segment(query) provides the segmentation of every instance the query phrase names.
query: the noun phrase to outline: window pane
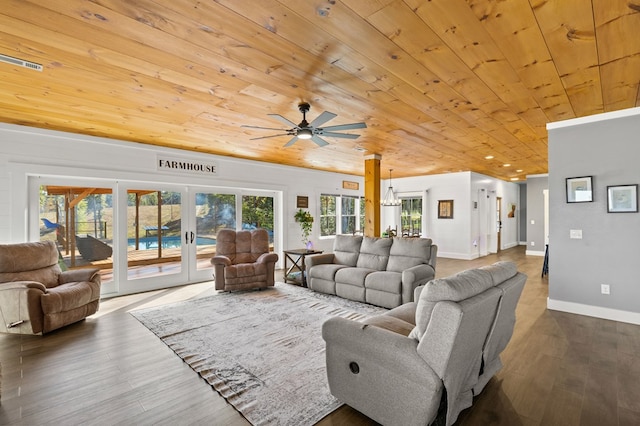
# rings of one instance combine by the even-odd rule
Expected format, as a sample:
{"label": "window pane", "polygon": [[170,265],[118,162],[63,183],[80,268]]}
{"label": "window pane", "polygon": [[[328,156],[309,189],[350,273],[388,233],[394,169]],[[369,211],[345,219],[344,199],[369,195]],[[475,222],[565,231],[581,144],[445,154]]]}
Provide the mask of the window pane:
{"label": "window pane", "polygon": [[330,236],[336,234],[336,225],[337,221],[336,212],[336,205],[337,197],[333,195],[321,195],[320,200],[320,222],[321,236]]}

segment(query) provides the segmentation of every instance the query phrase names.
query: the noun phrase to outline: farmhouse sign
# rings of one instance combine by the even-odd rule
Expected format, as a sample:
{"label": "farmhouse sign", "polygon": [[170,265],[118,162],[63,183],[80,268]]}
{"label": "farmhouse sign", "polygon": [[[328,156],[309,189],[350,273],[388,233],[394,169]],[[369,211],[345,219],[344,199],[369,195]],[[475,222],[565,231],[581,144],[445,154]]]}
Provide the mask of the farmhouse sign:
{"label": "farmhouse sign", "polygon": [[198,161],[177,157],[168,156],[158,154],[156,163],[158,171],[163,171],[183,174],[185,173],[210,175],[217,175],[217,163],[210,161]]}

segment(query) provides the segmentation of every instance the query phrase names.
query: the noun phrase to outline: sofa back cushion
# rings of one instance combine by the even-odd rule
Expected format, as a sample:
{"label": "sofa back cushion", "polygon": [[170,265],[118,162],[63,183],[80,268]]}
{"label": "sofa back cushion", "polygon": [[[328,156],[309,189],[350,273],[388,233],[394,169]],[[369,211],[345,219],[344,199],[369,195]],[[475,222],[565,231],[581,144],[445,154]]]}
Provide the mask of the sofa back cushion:
{"label": "sofa back cushion", "polygon": [[391,247],[389,259],[386,270],[394,272],[401,272],[412,267],[422,264],[428,264],[431,253],[432,240],[427,238],[399,238],[397,237],[392,239],[393,243]]}
{"label": "sofa back cushion", "polygon": [[439,279],[435,279],[426,284],[426,288],[421,293],[416,308],[416,326],[409,335],[419,341],[424,335],[428,326],[434,306],[441,301],[449,301],[458,302],[477,295],[494,286],[491,274],[487,271],[480,269],[471,269],[459,273],[453,276]]}
{"label": "sofa back cushion", "polygon": [[494,285],[498,285],[513,277],[517,274],[517,266],[514,262],[504,261],[500,261],[490,265],[484,266],[479,269],[483,270],[488,271],[491,275]]}
{"label": "sofa back cushion", "polygon": [[336,235],[334,242],[334,263],[355,267],[357,263],[363,238],[362,236]]}
{"label": "sofa back cushion", "polygon": [[358,258],[356,266],[359,268],[363,268],[381,271],[386,270],[388,261],[389,261],[390,251],[393,241],[392,239],[386,238],[364,237],[360,250],[360,254]]}
{"label": "sofa back cushion", "polygon": [[25,281],[33,281],[40,282],[48,288],[58,286],[58,278],[61,272],[58,262],[58,258],[59,254],[55,242],[51,241],[46,241],[42,242],[33,242],[14,244],[0,245],[0,282]]}

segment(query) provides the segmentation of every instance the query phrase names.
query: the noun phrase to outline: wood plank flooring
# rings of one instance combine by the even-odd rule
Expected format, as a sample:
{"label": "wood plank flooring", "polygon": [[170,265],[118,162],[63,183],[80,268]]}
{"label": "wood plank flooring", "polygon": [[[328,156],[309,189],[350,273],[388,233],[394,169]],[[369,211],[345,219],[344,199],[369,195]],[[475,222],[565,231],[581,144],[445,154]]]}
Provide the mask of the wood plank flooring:
{"label": "wood plank flooring", "polygon": [[[132,309],[214,294],[212,282],[204,283],[104,300],[98,313],[86,320],[44,336],[0,335],[0,361],[2,365],[2,394],[0,409],[0,425],[245,425],[249,424],[188,366],[156,337],[127,312]],[[529,277],[518,307],[518,319],[513,339],[503,355],[504,368],[490,382],[471,408],[461,414],[457,425],[620,425],[639,425],[640,419],[640,326],[626,324],[546,310],[547,278],[541,278],[542,257],[524,256],[524,247],[518,247],[472,261],[438,259],[437,277],[501,260],[514,260]],[[322,425],[376,425],[371,420],[346,405],[318,423]]]}

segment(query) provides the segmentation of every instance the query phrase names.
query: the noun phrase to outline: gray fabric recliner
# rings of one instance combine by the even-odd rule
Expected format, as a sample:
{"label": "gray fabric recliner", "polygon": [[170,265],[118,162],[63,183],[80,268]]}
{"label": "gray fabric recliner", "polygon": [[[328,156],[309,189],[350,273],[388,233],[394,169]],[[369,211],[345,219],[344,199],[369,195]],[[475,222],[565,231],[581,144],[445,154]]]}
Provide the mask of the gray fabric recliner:
{"label": "gray fabric recliner", "polygon": [[471,406],[473,397],[501,367],[499,356],[511,337],[515,320],[515,306],[526,280],[526,275],[517,272],[515,264],[508,262],[500,262],[489,267],[465,271],[451,277],[433,280],[426,285],[416,289],[416,300],[393,309],[386,313],[361,322],[338,318],[327,320],[323,326],[323,337],[326,342],[327,373],[330,390],[335,397],[380,423],[386,425],[429,425],[435,421],[442,399],[446,404],[446,425],[453,424],[462,410]]}

